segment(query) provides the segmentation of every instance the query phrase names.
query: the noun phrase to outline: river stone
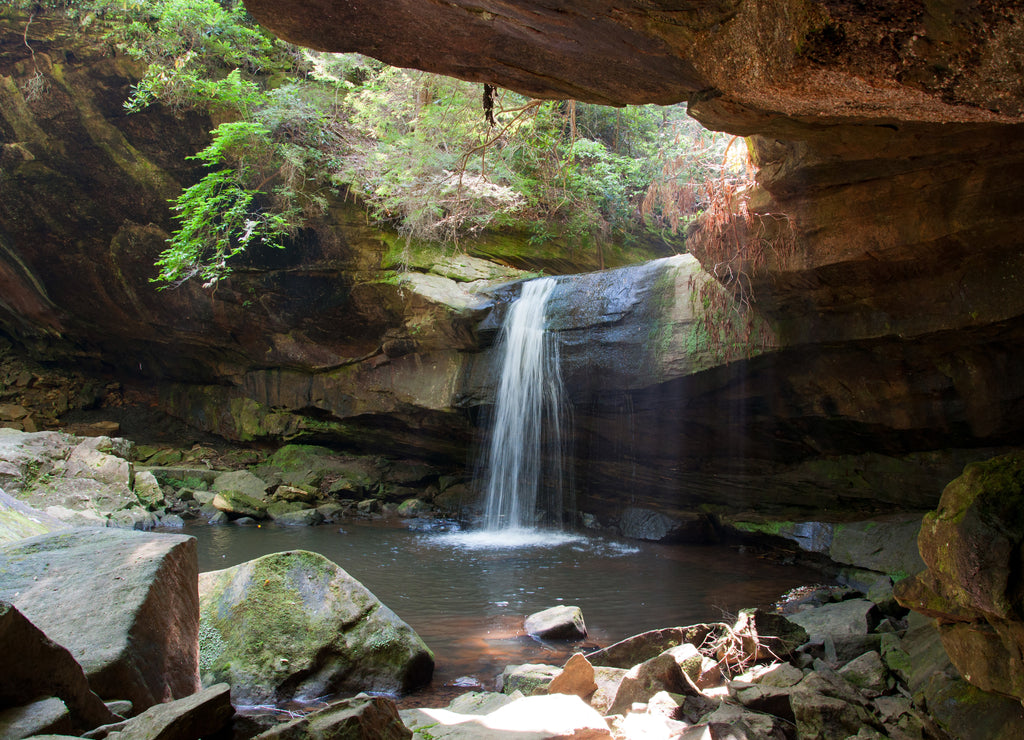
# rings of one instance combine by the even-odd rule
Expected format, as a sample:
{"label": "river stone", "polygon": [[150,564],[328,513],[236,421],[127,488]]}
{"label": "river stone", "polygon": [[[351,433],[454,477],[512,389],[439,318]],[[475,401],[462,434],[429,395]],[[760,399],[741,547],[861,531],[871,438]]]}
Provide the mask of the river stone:
{"label": "river stone", "polygon": [[524,628],[529,635],[538,639],[555,640],[578,640],[586,637],[587,632],[581,609],[576,606],[560,605],[530,615],[525,621]]}
{"label": "river stone", "polygon": [[384,696],[369,696],[361,695],[333,703],[325,708],[273,728],[257,736],[255,740],[307,740],[315,738],[346,740],[404,740],[413,736],[400,717],[394,701]]}
{"label": "river stone", "polygon": [[55,697],[47,697],[22,706],[0,709],[0,736],[6,740],[17,740],[42,734],[63,734],[70,735],[74,732],[68,710],[63,701]]}
{"label": "river stone", "polygon": [[225,681],[232,686],[236,701],[247,704],[280,703],[292,700],[306,700],[343,691],[406,692],[429,682],[433,669],[433,655],[417,634],[367,589],[338,566],[321,555],[304,551],[291,551],[268,555],[227,569],[202,574],[199,579],[202,632],[201,654],[204,684]]}
{"label": "river stone", "polygon": [[589,703],[597,710],[603,714],[608,714],[620,684],[628,671],[624,668],[620,668],[597,665],[594,669],[594,678],[597,688],[589,699]]}
{"label": "river stone", "polygon": [[152,511],[163,508],[166,503],[165,497],[160,485],[153,473],[149,471],[145,471],[136,473],[134,487],[134,491],[139,501],[143,506]]}
{"label": "river stone", "polygon": [[[25,705],[42,696],[60,697],[63,710],[69,713],[68,729],[88,730],[117,719],[90,687],[85,673],[66,648],[53,642],[10,603],[0,600],[0,652],[4,657],[4,670],[0,672],[0,706],[13,707]],[[0,732],[0,737],[8,737],[8,733]]]}
{"label": "river stone", "polygon": [[65,463],[64,472],[66,477],[75,477],[88,478],[104,484],[129,486],[131,474],[130,463],[125,459],[100,450],[96,442],[105,438],[96,438],[96,441],[86,441],[79,444],[71,451]]}
{"label": "river stone", "polygon": [[877,620],[878,612],[874,604],[866,599],[850,599],[842,602],[827,604],[788,615],[786,619],[802,627],[811,641],[820,641],[828,637],[833,639],[865,635],[869,633]]}
{"label": "river stone", "polygon": [[212,501],[212,506],[218,510],[232,517],[250,517],[256,519],[267,519],[267,509],[262,501],[237,491],[221,491],[216,494]]}
{"label": "river stone", "polygon": [[235,710],[231,703],[230,688],[227,684],[217,684],[175,701],[155,705],[133,718],[104,728],[106,740],[190,740],[215,736],[229,728]]}
{"label": "river stone", "polygon": [[239,470],[220,474],[213,480],[212,489],[215,493],[240,493],[247,497],[263,502],[266,496],[268,486],[266,482],[247,470]]}
{"label": "river stone", "polygon": [[274,517],[274,522],[279,525],[284,526],[314,526],[323,522],[325,517],[315,508],[306,508],[282,513]]}
{"label": "river stone", "polygon": [[305,489],[294,486],[286,485],[280,485],[275,490],[272,497],[275,501],[288,502],[297,502],[305,504],[310,504],[315,502],[317,498],[316,494]]}
{"label": "river stone", "polygon": [[561,693],[575,695],[585,699],[594,693],[598,687],[594,677],[595,673],[594,668],[586,659],[582,653],[574,653],[568,660],[560,672],[553,677],[547,688],[548,693]]}
{"label": "river stone", "polygon": [[646,703],[653,696],[661,691],[677,694],[694,693],[687,682],[678,663],[669,653],[664,653],[633,667],[623,676],[608,714],[626,714],[634,703]]}
{"label": "river stone", "polygon": [[498,690],[505,694],[509,694],[518,691],[527,696],[546,694],[553,678],[561,672],[561,668],[553,665],[528,663],[519,665],[507,665],[498,677],[496,682]]}
{"label": "river stone", "polygon": [[194,538],[178,535],[145,533],[109,528],[86,528],[61,531],[16,542],[0,548],[0,599],[7,599],[51,639],[66,647],[81,665],[94,692],[105,699],[129,699],[139,711],[157,703],[192,694],[199,688],[197,642],[198,629],[197,556]]}
{"label": "river stone", "polygon": [[397,515],[404,518],[413,517],[429,516],[433,510],[433,505],[428,501],[416,498],[409,498],[402,502],[397,509]]}

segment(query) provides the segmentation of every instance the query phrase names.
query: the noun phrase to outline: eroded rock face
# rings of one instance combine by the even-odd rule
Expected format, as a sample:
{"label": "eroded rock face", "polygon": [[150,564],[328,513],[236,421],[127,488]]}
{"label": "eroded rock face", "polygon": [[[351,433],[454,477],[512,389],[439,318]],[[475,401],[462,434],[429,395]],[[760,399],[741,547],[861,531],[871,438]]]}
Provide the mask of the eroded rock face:
{"label": "eroded rock face", "polygon": [[1024,585],[1021,581],[1020,554],[1024,541],[1024,455],[1016,453],[966,466],[963,474],[947,486],[936,510],[925,516],[917,543],[929,570],[896,586],[896,598],[905,606],[938,620],[939,632],[949,657],[967,681],[985,690],[1024,700],[1024,674],[1019,657],[1024,647]]}

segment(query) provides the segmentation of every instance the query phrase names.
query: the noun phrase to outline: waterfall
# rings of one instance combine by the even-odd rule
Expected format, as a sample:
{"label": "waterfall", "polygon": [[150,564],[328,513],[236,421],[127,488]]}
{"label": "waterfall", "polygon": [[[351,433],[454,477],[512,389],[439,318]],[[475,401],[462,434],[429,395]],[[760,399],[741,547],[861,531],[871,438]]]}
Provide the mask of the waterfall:
{"label": "waterfall", "polygon": [[561,455],[565,417],[557,342],[545,329],[546,304],[557,283],[553,278],[540,278],[524,284],[521,296],[510,308],[500,335],[501,373],[494,406],[490,444],[486,459],[485,529],[490,532],[531,529],[538,525],[538,518],[542,512],[550,522],[560,524],[563,510],[564,480]]}

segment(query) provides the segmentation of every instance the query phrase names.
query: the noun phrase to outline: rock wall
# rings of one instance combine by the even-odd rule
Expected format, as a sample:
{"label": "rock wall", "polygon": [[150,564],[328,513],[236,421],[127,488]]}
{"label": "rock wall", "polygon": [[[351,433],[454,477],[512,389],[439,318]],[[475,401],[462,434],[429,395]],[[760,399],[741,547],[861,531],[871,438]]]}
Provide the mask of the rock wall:
{"label": "rock wall", "polygon": [[[726,225],[741,251],[725,254],[705,225],[690,240],[697,258],[716,274],[724,258],[742,275],[753,314],[740,315],[723,289],[700,295],[707,278],[690,259],[574,278],[558,290],[554,311],[577,428],[573,446],[581,507],[612,522],[628,504],[679,516],[694,511],[769,510],[780,516],[929,507],[963,464],[1024,440],[1023,312],[1016,277],[1022,253],[1021,88],[1011,71],[1021,54],[1019,8],[990,2],[961,15],[937,3],[857,15],[842,3],[769,3],[746,0],[688,5],[656,3],[517,4],[363,4],[300,4],[251,1],[255,15],[288,38],[323,48],[359,49],[386,59],[549,95],[616,103],[689,99],[691,112],[708,125],[746,136],[761,170],[742,217]],[[285,250],[250,254],[231,278],[210,293],[191,285],[158,293],[148,281],[171,226],[166,200],[197,176],[183,157],[204,145],[211,121],[156,108],[127,117],[120,107],[140,69],[46,15],[31,19],[8,9],[0,15],[0,328],[46,361],[60,360],[138,380],[163,408],[228,438],[245,442],[307,439],[464,466],[493,390],[491,346],[516,274],[470,258],[418,263],[406,283],[384,278],[395,235],[369,228],[357,205],[338,203]],[[497,236],[475,251],[525,267],[570,271],[594,267],[549,249],[531,262]],[[719,335],[707,330],[733,314],[738,319]],[[422,33],[424,27],[446,28],[442,39]]]}

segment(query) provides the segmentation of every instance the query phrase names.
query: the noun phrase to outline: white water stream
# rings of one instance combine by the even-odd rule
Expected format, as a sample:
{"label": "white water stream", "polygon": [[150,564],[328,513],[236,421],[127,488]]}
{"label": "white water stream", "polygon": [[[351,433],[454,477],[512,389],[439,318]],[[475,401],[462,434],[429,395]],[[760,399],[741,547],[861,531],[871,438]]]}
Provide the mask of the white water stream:
{"label": "white water stream", "polygon": [[567,414],[564,405],[557,342],[545,329],[545,315],[547,302],[557,283],[553,278],[541,278],[524,284],[521,296],[510,308],[499,339],[501,350],[501,373],[495,401],[490,442],[486,463],[486,487],[484,531],[478,535],[484,541],[500,541],[506,546],[543,544],[545,538],[536,529],[543,524],[560,526],[567,495],[561,455]]}

